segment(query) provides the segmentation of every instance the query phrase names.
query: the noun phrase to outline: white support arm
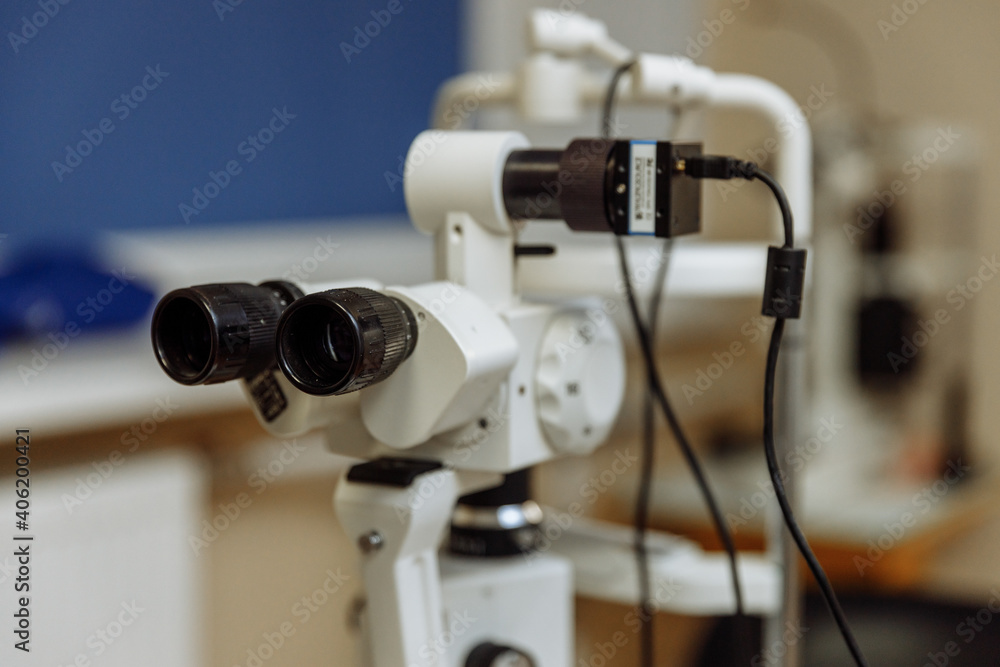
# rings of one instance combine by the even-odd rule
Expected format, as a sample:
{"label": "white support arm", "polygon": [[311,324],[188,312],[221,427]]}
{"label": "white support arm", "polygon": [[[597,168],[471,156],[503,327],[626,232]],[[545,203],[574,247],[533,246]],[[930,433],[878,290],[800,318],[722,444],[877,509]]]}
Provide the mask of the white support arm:
{"label": "white support arm", "polygon": [[812,142],[810,128],[799,106],[789,94],[775,84],[761,78],[739,74],[719,74],[711,91],[708,105],[713,108],[741,109],[762,114],[774,128],[777,145],[777,167],[775,176],[786,192],[793,213],[797,246],[805,246],[811,237],[812,227]]}
{"label": "white support arm", "polygon": [[[797,245],[807,245],[812,233],[812,144],[810,127],[799,106],[787,92],[765,79],[743,74],[718,74],[685,58],[653,54],[638,54],[634,68],[619,83],[619,105],[659,106],[682,111],[686,117],[696,111],[716,109],[736,109],[758,114],[767,120],[775,132],[768,139],[768,152],[776,154],[777,166],[775,176],[785,189],[793,212]],[[603,105],[608,75],[583,72],[573,76],[576,90],[566,91],[571,59],[540,58],[543,52],[532,57],[521,73],[472,73],[452,79],[441,88],[435,108],[434,126],[454,129],[456,117],[461,122],[466,116],[445,117],[468,107],[509,105],[517,107],[526,118],[536,119],[574,121],[576,110]],[[535,93],[548,88],[561,90],[563,98],[570,97],[572,101],[556,111],[534,108],[548,97]],[[481,94],[486,81],[493,81],[496,89],[479,103],[475,103],[477,86]],[[554,49],[559,42],[553,37],[547,42],[556,53],[581,51],[567,48]],[[549,85],[541,78],[550,73]]]}
{"label": "white support arm", "polygon": [[606,25],[601,21],[590,18],[579,12],[562,12],[554,10],[536,9],[528,17],[528,37],[530,45],[535,52],[550,52],[564,57],[578,58],[591,54],[598,56],[614,67],[628,62],[632,54],[631,50],[609,37]]}
{"label": "white support arm", "polygon": [[432,128],[453,130],[460,129],[464,121],[483,107],[500,106],[515,103],[518,89],[517,77],[511,73],[487,72],[469,72],[449,79],[440,87],[436,96],[431,124]]}
{"label": "white support arm", "polygon": [[[623,77],[619,93],[619,104],[655,104],[692,113],[697,110],[726,109],[742,110],[762,116],[773,127],[774,133],[768,140],[773,142],[777,163],[775,176],[786,192],[793,212],[797,245],[806,245],[812,233],[812,144],[810,127],[799,106],[789,94],[772,82],[752,75],[716,73],[685,58],[640,53],[630,76]],[[606,85],[602,88],[593,82],[586,87],[585,102],[596,105],[603,103]]]}

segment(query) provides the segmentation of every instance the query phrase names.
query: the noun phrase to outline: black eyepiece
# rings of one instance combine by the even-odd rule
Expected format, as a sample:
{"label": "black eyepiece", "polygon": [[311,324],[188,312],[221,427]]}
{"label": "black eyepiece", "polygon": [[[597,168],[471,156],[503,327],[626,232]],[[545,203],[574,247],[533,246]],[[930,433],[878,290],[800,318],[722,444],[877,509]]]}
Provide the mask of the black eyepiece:
{"label": "black eyepiece", "polygon": [[303,293],[291,283],[276,281],[255,286],[244,283],[214,284],[196,286],[172,291],[162,298],[154,312],[152,322],[152,342],[158,361],[166,373],[177,382],[188,385],[209,384],[250,377],[274,366],[274,331],[281,312]]}
{"label": "black eyepiece", "polygon": [[333,289],[313,294],[296,301],[282,314],[277,327],[277,352],[278,364],[286,376],[298,389],[314,395],[332,395],[349,393],[384,380],[412,353],[417,339],[417,325],[412,311],[401,301],[366,288]]}

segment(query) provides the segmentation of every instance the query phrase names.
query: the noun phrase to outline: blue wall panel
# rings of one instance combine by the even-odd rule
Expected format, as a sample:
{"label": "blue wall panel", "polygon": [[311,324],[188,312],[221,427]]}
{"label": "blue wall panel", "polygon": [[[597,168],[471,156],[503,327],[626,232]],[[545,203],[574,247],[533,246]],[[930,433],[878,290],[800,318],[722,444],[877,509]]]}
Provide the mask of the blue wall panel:
{"label": "blue wall panel", "polygon": [[[0,181],[0,233],[7,233],[11,242],[71,243],[99,228],[144,227],[201,227],[226,222],[299,217],[403,212],[402,189],[387,186],[385,171],[395,171],[412,138],[427,125],[433,93],[440,81],[458,70],[458,1],[378,0],[359,2],[280,2],[276,0],[197,0],[89,2],[85,0],[13,0],[0,9]],[[295,116],[273,124],[286,125],[260,153],[246,141],[268,126],[276,109]],[[194,188],[204,192],[212,171],[223,188],[207,187],[211,199],[196,199]],[[202,209],[185,221],[180,204]],[[85,151],[95,143],[87,156],[67,155],[67,145]],[[353,46],[348,63],[342,42]],[[222,175],[229,161],[235,175]]]}

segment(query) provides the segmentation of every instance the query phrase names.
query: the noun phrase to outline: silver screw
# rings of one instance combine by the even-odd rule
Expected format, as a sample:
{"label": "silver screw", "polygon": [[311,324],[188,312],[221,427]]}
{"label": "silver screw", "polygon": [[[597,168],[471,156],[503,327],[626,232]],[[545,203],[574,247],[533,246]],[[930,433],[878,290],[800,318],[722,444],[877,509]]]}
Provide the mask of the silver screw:
{"label": "silver screw", "polygon": [[371,531],[359,537],[358,542],[359,549],[366,554],[372,553],[380,549],[384,543],[384,538],[378,531]]}
{"label": "silver screw", "polygon": [[624,184],[619,184],[616,189],[617,193],[622,194],[626,192],[627,188],[628,187]]}

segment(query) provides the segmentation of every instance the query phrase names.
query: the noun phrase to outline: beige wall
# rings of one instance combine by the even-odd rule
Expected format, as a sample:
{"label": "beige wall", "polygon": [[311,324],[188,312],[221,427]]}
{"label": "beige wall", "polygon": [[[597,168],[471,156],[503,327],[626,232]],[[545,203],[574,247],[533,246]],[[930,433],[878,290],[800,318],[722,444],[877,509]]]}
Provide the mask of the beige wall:
{"label": "beige wall", "polygon": [[[801,104],[807,100],[812,86],[827,84],[841,105],[859,99],[858,91],[864,89],[862,78],[834,65],[831,57],[872,63],[876,91],[870,108],[881,118],[903,123],[962,128],[961,145],[970,152],[978,151],[982,166],[975,219],[975,256],[967,274],[971,276],[982,254],[989,258],[1000,249],[1000,162],[993,159],[1000,151],[1000,52],[1000,3],[981,0],[909,0],[905,2],[858,0],[822,3],[773,0],[721,0],[703,5],[706,20],[717,18],[728,8],[735,17],[700,55],[698,61],[721,71],[742,71],[769,78],[789,91]],[[1000,324],[1000,280],[990,283],[975,297],[971,340],[973,364],[971,416],[975,450],[981,463],[1000,462],[1000,444],[995,442],[1000,415],[995,407],[1000,399],[1000,355],[995,350],[994,333]],[[802,8],[817,4],[838,14],[860,40],[869,58],[855,58],[857,50],[839,33],[833,21],[821,19],[813,30],[831,41],[836,52],[826,50],[803,31],[791,29],[787,10],[780,10],[785,3],[796,6],[791,22],[809,13]],[[879,21],[891,22],[895,5],[913,11],[897,30],[883,34]]]}

